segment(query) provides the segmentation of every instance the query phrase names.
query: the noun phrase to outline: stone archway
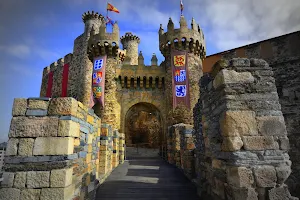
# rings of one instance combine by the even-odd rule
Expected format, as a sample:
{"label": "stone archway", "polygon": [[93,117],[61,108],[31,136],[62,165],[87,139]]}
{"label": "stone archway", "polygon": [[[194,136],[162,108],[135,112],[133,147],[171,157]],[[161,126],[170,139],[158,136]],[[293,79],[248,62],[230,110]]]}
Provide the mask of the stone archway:
{"label": "stone archway", "polygon": [[156,106],[152,104],[143,102],[142,103],[138,103],[130,107],[127,112],[125,116],[125,136],[126,146],[135,146],[137,145],[141,147],[152,148],[157,148],[157,149],[161,146],[163,139],[163,125],[161,113]]}

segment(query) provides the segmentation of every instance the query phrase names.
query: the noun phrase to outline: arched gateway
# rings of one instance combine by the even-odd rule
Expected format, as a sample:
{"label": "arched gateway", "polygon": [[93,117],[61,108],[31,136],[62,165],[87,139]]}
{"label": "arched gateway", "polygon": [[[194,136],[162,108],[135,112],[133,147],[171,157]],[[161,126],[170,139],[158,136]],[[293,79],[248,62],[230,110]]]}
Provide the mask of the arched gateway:
{"label": "arched gateway", "polygon": [[126,112],[125,119],[125,137],[126,145],[129,146],[139,145],[141,147],[154,148],[158,148],[162,145],[163,141],[163,119],[160,111],[153,104],[141,102],[136,104],[129,108],[130,109]]}

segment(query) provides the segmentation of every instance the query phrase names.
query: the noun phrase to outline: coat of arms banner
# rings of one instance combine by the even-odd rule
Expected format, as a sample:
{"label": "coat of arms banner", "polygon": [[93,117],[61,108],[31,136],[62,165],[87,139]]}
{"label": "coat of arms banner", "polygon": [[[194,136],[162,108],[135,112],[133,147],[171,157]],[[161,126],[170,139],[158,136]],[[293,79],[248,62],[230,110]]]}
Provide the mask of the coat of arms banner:
{"label": "coat of arms banner", "polygon": [[189,86],[188,69],[187,62],[188,64],[187,56],[187,52],[185,51],[180,51],[172,50],[171,54],[172,76],[172,80],[173,100],[173,109],[174,109],[180,104],[184,104],[189,110],[190,108],[190,101]]}
{"label": "coat of arms banner", "polygon": [[95,100],[99,102],[102,107],[104,107],[104,98],[105,80],[105,76],[106,58],[106,54],[105,56],[101,56],[94,59],[93,65],[92,84],[92,92],[93,96],[91,98],[91,103],[90,107],[93,107],[95,103]]}

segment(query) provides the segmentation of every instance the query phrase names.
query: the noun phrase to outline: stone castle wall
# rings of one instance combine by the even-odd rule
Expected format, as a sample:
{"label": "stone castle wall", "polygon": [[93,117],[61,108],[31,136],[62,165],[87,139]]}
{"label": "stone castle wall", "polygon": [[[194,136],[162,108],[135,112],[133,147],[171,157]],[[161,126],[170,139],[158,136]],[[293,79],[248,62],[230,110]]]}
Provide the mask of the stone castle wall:
{"label": "stone castle wall", "polygon": [[9,199],[13,200],[26,199],[43,199],[47,200],[68,199],[83,199],[92,198],[99,183],[103,181],[118,164],[124,162],[124,136],[116,131],[114,133],[112,126],[105,124],[101,124],[101,119],[85,106],[71,97],[65,98],[42,98],[14,99],[13,116],[10,128],[3,175],[4,179],[1,184],[0,195],[0,199]]}
{"label": "stone castle wall", "polygon": [[260,58],[266,60],[273,69],[275,81],[283,115],[284,116],[288,135],[290,139],[290,149],[289,154],[293,163],[292,168],[292,174],[287,183],[290,187],[293,195],[300,197],[300,191],[296,189],[300,187],[300,159],[299,161],[300,153],[300,134],[299,130],[300,118],[300,63],[300,31],[281,36],[246,46],[209,56],[204,61],[204,71],[209,72],[213,64],[221,58],[228,59],[235,57]]}
{"label": "stone castle wall", "polygon": [[196,146],[196,167],[198,190],[200,195],[207,193],[217,199],[293,199],[290,194],[285,182],[291,173],[291,162],[288,155],[289,143],[284,119],[281,110],[272,70],[264,60],[254,59],[233,59],[228,62],[224,61],[220,62],[215,65],[211,77],[207,76],[202,77],[200,87],[200,98],[194,110]]}

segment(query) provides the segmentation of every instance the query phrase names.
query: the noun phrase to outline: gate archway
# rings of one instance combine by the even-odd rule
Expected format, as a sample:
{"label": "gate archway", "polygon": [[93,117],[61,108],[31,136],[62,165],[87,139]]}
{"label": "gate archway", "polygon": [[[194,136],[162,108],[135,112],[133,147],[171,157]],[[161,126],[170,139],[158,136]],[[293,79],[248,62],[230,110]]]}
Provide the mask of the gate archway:
{"label": "gate archway", "polygon": [[126,146],[135,146],[137,145],[141,147],[152,148],[157,148],[157,149],[161,146],[163,139],[163,123],[161,113],[156,106],[150,103],[141,102],[136,104],[129,108],[125,116],[125,136]]}

